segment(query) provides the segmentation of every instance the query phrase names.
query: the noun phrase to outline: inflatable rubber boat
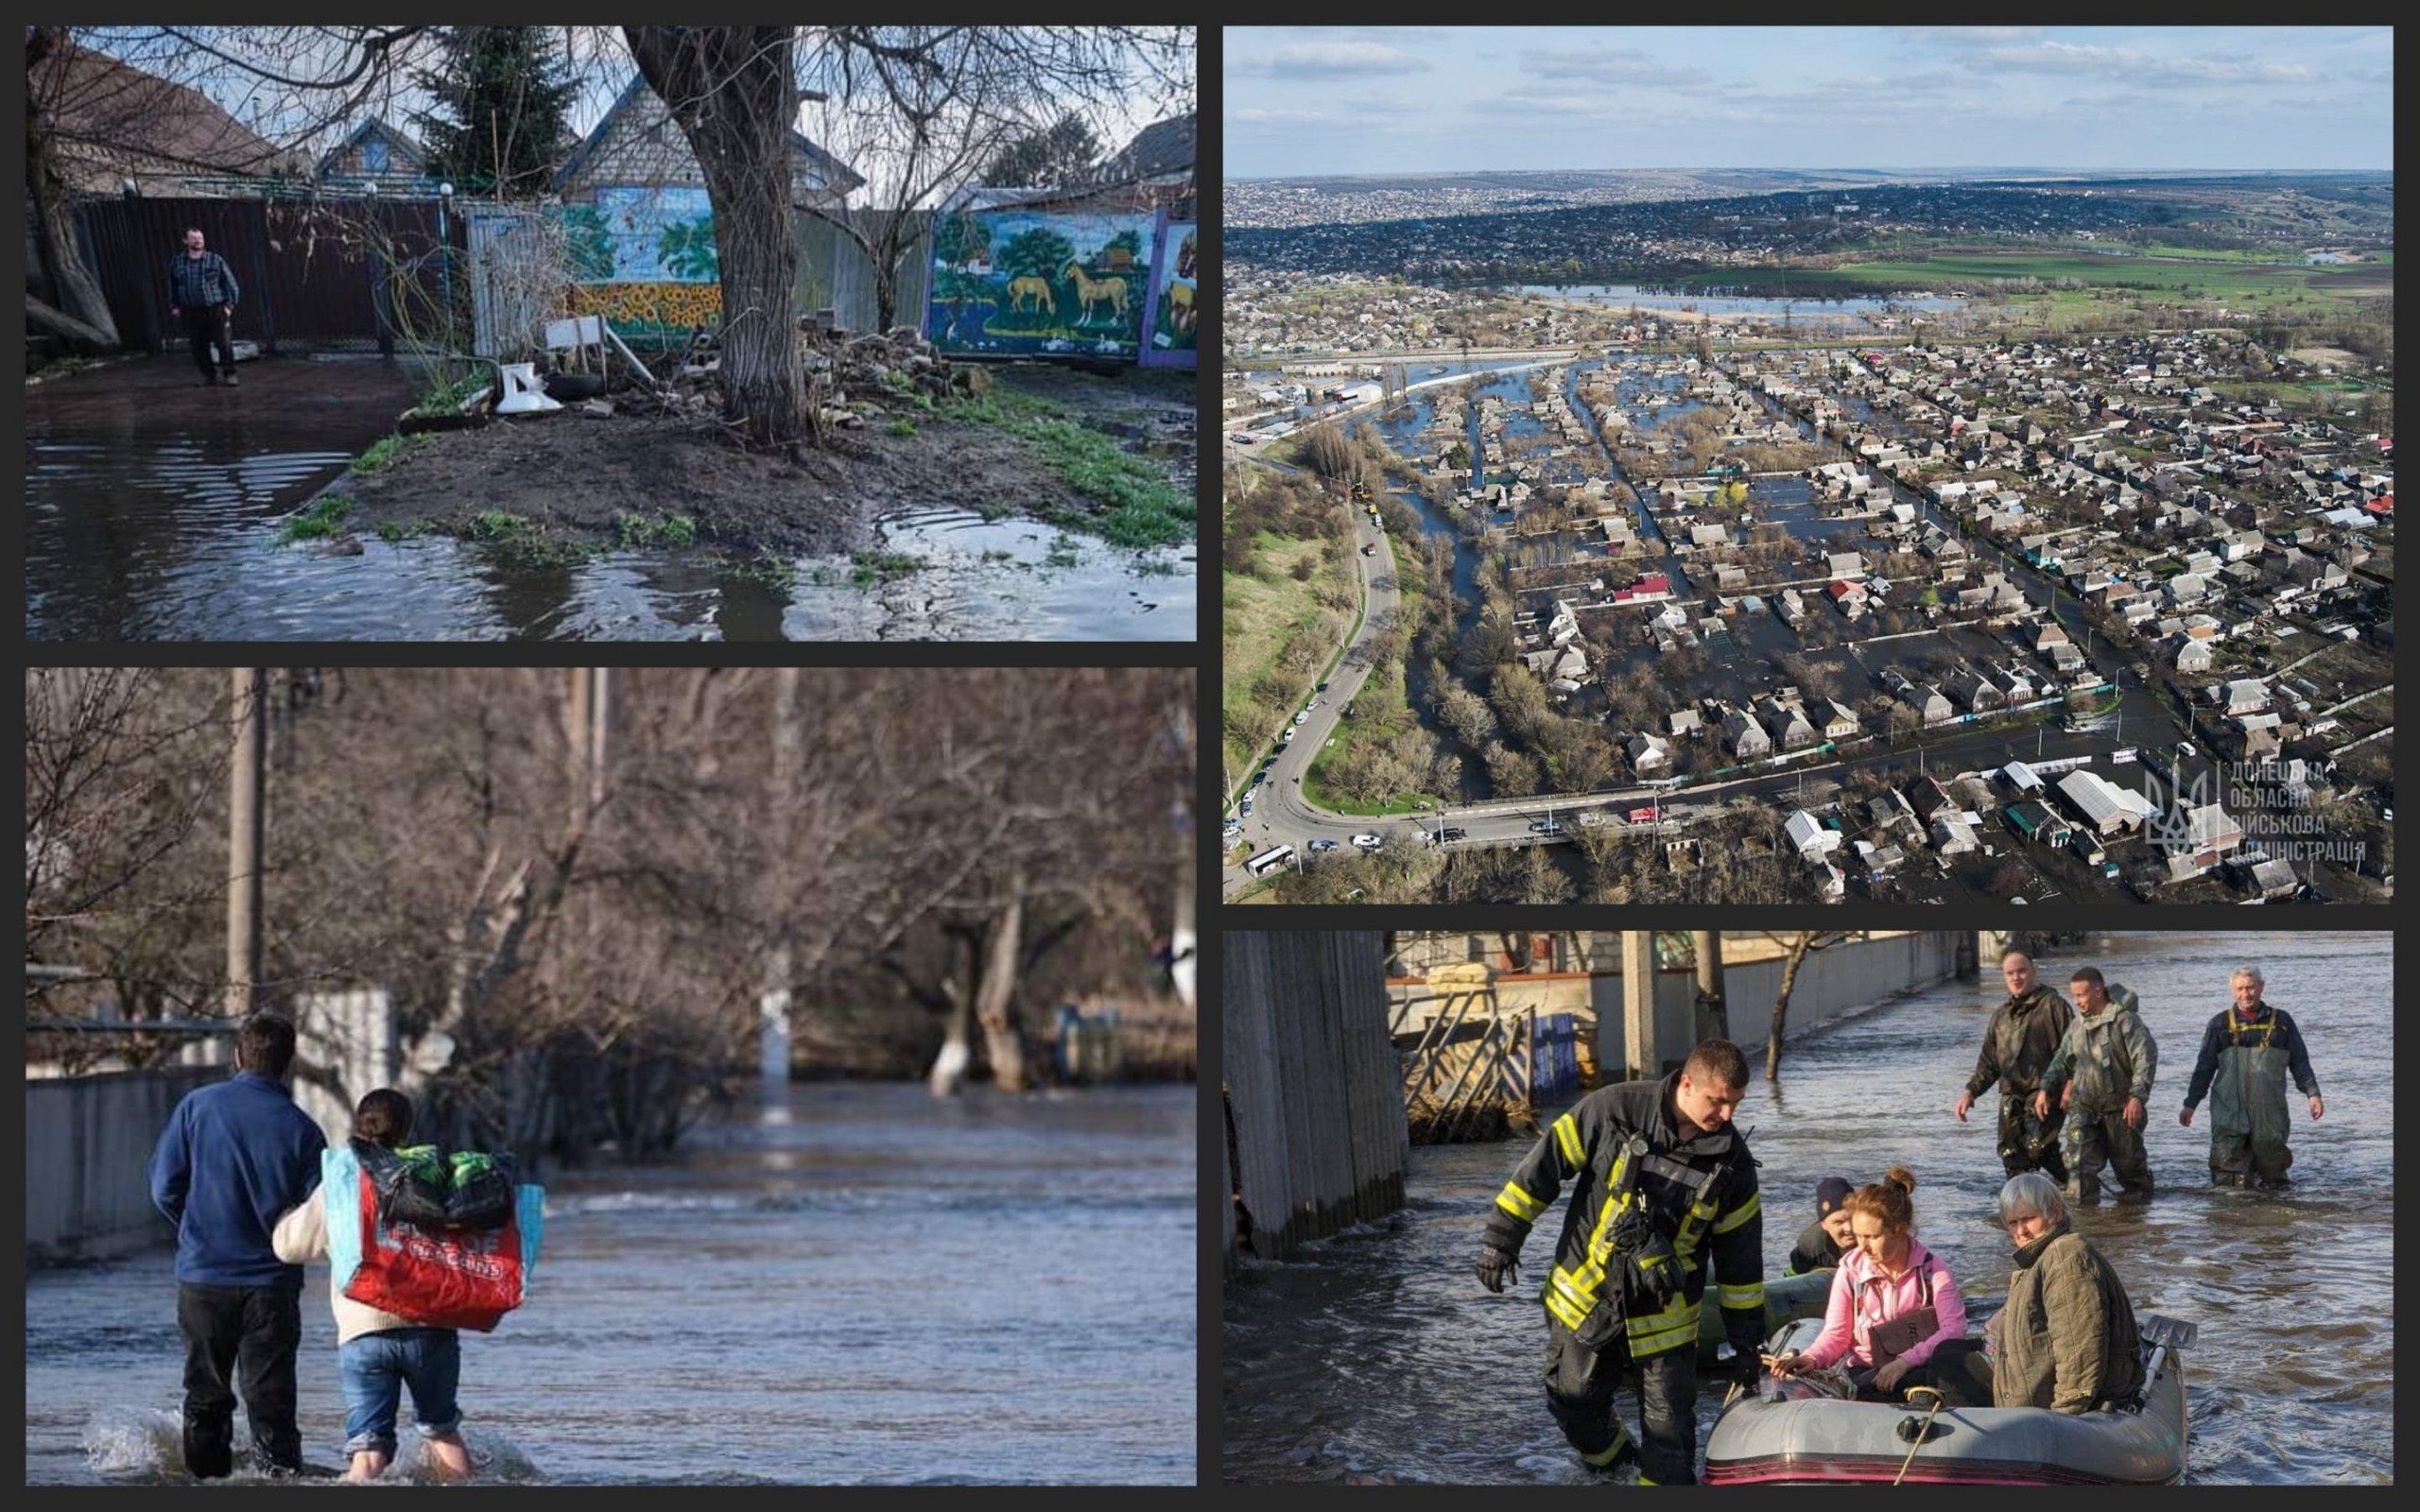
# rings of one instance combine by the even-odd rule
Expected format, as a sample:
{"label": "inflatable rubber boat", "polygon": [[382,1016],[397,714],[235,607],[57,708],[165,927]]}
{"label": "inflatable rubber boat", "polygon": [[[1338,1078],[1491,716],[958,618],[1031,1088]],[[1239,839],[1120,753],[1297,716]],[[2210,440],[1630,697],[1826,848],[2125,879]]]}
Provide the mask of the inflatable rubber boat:
{"label": "inflatable rubber boat", "polygon": [[[1703,1482],[1709,1485],[1814,1485],[1854,1483],[1958,1485],[2163,1485],[2182,1482],[2187,1463],[2187,1419],[2180,1343],[2190,1343],[2190,1329],[2147,1315],[2141,1319],[2152,1383],[2140,1410],[2068,1415],[2039,1408],[1968,1408],[1945,1405],[1931,1415],[1904,1403],[1863,1402],[1822,1396],[1801,1383],[1768,1379],[1765,1390],[1737,1401],[1719,1419],[1708,1439]],[[1790,1325],[1772,1340],[1772,1351],[1805,1348],[1820,1330],[1820,1320]]]}
{"label": "inflatable rubber boat", "polygon": [[[1825,1311],[1835,1272],[1829,1267],[1811,1272],[1768,1280],[1764,1288],[1765,1311],[1764,1335],[1769,1338],[1791,1323],[1812,1318],[1820,1321]],[[1704,1373],[1719,1364],[1718,1351],[1727,1339],[1726,1327],[1720,1309],[1716,1287],[1707,1285],[1702,1310],[1699,1352],[1702,1387],[1709,1383],[1720,1387],[1724,1383],[1713,1381]]]}

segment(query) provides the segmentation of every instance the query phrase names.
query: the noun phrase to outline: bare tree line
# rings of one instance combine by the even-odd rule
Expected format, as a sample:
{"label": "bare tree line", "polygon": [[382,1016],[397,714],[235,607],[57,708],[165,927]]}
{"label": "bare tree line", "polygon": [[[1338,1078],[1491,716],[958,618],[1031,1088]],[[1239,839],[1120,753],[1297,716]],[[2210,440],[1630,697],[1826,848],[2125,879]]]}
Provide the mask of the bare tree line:
{"label": "bare tree line", "polygon": [[[273,676],[265,873],[267,954],[258,1000],[273,1005],[312,991],[375,986],[393,995],[407,1041],[449,1047],[442,1082],[459,1118],[524,1147],[575,1144],[584,1097],[631,1125],[604,1131],[632,1148],[669,1142],[697,1092],[752,1057],[761,993],[786,988],[810,1058],[822,1045],[838,1066],[925,1064],[953,1029],[968,1040],[967,1069],[1011,1088],[1030,1083],[1027,1011],[1095,988],[1158,991],[1150,953],[1191,900],[1192,674],[1160,669],[915,671],[473,669],[315,672]],[[229,686],[220,671],[40,669],[27,674],[27,959],[89,974],[81,983],[29,976],[28,1019],[92,1013],[107,1001],[137,1020],[215,1015],[222,999]]]}

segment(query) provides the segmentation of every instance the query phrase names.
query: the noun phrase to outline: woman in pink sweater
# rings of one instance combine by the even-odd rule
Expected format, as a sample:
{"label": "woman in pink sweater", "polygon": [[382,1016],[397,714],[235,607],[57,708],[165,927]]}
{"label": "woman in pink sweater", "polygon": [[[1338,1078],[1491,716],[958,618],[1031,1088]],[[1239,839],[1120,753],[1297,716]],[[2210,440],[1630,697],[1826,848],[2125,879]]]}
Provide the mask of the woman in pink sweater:
{"label": "woman in pink sweater", "polygon": [[1846,1361],[1861,1399],[1895,1400],[1906,1386],[1936,1383],[1938,1356],[1965,1349],[1966,1319],[1962,1297],[1947,1267],[1913,1236],[1912,1173],[1894,1165],[1882,1182],[1861,1188],[1847,1200],[1855,1244],[1835,1273],[1824,1330],[1807,1349],[1770,1360],[1773,1373],[1785,1376]]}

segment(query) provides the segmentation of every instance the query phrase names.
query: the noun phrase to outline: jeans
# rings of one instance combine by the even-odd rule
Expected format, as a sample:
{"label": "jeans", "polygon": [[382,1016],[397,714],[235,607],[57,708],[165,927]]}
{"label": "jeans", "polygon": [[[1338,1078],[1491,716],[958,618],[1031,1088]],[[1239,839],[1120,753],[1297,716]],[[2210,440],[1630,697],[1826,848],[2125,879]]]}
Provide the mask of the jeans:
{"label": "jeans", "polygon": [[401,1390],[409,1386],[418,1428],[424,1437],[457,1431],[461,1419],[457,1401],[459,1369],[459,1332],[446,1328],[410,1328],[365,1334],[339,1345],[339,1383],[347,1405],[345,1453],[374,1452],[392,1457],[397,1446],[396,1429]]}
{"label": "jeans", "polygon": [[299,1289],[217,1287],[186,1282],[178,1287],[178,1322],[186,1343],[182,1444],[187,1469],[199,1479],[224,1478],[233,1472],[233,1414],[239,1387],[247,1415],[254,1455],[269,1470],[300,1470],[302,1463],[297,1416],[296,1352],[301,1334]]}

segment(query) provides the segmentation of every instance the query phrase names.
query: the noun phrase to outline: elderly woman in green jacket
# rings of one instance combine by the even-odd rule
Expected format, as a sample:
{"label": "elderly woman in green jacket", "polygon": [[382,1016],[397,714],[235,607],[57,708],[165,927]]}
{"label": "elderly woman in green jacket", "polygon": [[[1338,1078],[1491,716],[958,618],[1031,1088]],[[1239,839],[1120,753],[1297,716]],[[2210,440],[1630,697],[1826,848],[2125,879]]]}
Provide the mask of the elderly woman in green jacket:
{"label": "elderly woman in green jacket", "polygon": [[2079,1415],[2130,1402],[2144,1385],[2139,1333],[2125,1288],[2104,1258],[2072,1228],[2060,1186],[2039,1172],[2029,1172],[2009,1179],[1999,1194],[1998,1214],[2014,1248],[2014,1266],[2004,1306],[1992,1321],[1994,1404],[1998,1407],[2035,1407]]}

